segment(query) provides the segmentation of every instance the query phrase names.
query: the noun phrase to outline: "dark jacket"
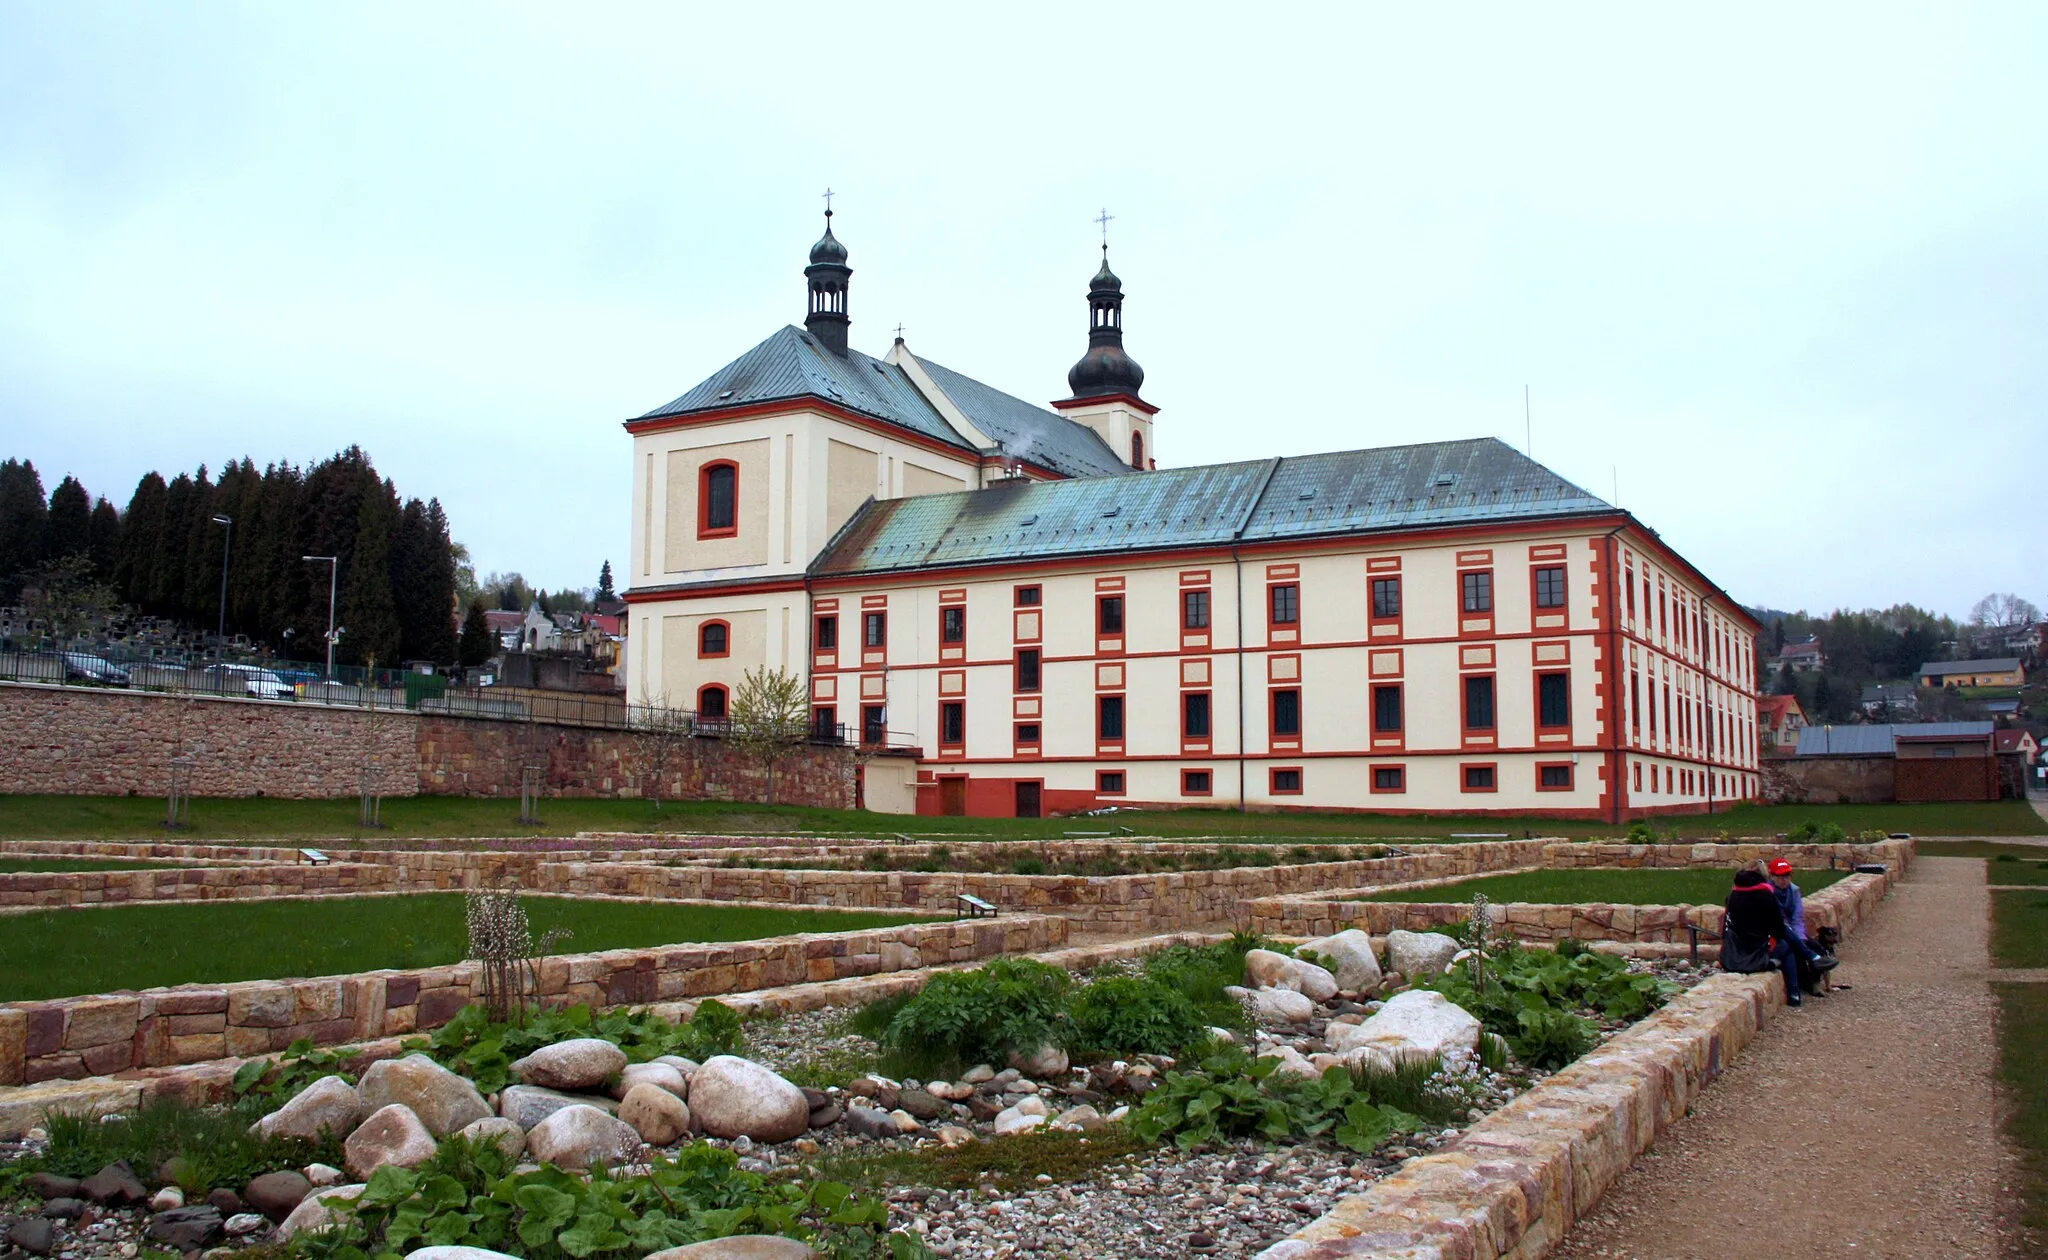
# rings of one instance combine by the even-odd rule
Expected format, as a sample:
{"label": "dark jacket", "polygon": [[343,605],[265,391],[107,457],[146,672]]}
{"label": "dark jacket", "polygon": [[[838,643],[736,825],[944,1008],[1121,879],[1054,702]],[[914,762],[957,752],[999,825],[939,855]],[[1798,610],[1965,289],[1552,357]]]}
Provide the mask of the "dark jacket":
{"label": "dark jacket", "polygon": [[1738,874],[1734,887],[1726,903],[1725,935],[1746,951],[1768,946],[1769,941],[1789,939],[1789,933],[1774,889],[1763,876]]}

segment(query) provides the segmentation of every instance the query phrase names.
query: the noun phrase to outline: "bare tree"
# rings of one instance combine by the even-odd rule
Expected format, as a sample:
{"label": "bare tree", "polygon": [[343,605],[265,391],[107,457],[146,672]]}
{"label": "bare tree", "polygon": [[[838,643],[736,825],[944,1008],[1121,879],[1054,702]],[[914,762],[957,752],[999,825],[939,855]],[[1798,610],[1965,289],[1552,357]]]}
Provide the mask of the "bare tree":
{"label": "bare tree", "polygon": [[2041,619],[2041,613],[2038,607],[2016,594],[1995,592],[1982,598],[1973,607],[1970,618],[1974,625],[2011,629],[2031,624]]}
{"label": "bare tree", "polygon": [[560,940],[572,934],[563,928],[550,929],[537,943],[533,938],[528,917],[519,899],[516,884],[490,889],[473,889],[467,894],[466,919],[469,958],[480,963],[480,996],[493,1023],[524,1018],[526,994],[539,988],[535,960],[546,955]]}
{"label": "bare tree", "polygon": [[762,767],[764,775],[764,802],[773,803],[776,770],[807,739],[808,694],[803,680],[796,675],[763,667],[746,672],[731,704],[729,737],[742,754]]}
{"label": "bare tree", "polygon": [[641,795],[652,801],[656,813],[660,810],[664,788],[678,758],[692,734],[692,714],[669,705],[667,693],[663,692],[632,713],[630,725],[635,733],[634,756],[639,774]]}

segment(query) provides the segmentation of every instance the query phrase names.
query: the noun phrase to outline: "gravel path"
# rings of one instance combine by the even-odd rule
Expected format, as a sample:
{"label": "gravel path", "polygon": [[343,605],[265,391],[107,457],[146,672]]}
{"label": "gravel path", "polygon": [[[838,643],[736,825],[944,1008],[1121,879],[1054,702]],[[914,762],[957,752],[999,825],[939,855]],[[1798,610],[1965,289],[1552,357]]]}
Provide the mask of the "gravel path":
{"label": "gravel path", "polygon": [[1870,926],[1844,942],[1837,979],[1854,988],[1779,1014],[1691,1113],[1634,1166],[1552,1255],[1560,1260],[1723,1260],[1736,1256],[1997,1260],[2029,1254],[2007,1214],[2015,1161],[1997,1126],[1995,1001],[1986,986],[1989,897],[1979,859],[1921,858]]}

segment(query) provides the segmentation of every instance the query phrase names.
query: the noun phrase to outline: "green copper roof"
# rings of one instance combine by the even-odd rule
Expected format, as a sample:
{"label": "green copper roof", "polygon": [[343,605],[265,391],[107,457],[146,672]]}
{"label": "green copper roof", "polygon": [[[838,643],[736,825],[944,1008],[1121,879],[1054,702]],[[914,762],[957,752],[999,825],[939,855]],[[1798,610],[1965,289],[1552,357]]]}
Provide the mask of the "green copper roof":
{"label": "green copper roof", "polygon": [[1252,542],[1349,535],[1479,522],[1561,518],[1607,511],[1609,505],[1496,439],[1487,438],[1155,471],[1136,475],[1077,479],[872,502],[856,515],[811,566],[817,576],[849,575]]}

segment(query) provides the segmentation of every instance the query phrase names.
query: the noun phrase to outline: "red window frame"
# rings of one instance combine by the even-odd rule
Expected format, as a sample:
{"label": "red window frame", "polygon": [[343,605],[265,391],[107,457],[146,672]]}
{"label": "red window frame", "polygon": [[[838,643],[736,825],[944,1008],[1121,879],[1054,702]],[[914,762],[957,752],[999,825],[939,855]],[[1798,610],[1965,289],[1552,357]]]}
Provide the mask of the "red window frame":
{"label": "red window frame", "polygon": [[[1403,693],[1403,684],[1399,682],[1374,682],[1369,686],[1369,703],[1370,707],[1369,722],[1373,736],[1397,736],[1403,734],[1405,727],[1405,697]],[[1380,696],[1381,692],[1392,692],[1395,697],[1395,726],[1383,727],[1380,723]]]}
{"label": "red window frame", "polygon": [[965,604],[946,604],[939,609],[940,620],[939,641],[942,645],[964,645],[967,633],[967,610]]}
{"label": "red window frame", "polygon": [[[1369,575],[1368,594],[1368,610],[1369,622],[1385,624],[1399,622],[1402,616],[1403,602],[1402,579],[1400,574]],[[1390,584],[1393,597],[1394,612],[1382,614],[1377,596],[1377,585],[1383,582]]]}
{"label": "red window frame", "polygon": [[1042,606],[1042,586],[1037,584],[1026,584],[1013,587],[1013,606],[1021,608]]}
{"label": "red window frame", "polygon": [[[1569,578],[1568,565],[1561,563],[1546,563],[1533,566],[1530,571],[1530,594],[1532,614],[1569,614]],[[1556,604],[1545,604],[1541,602],[1543,574],[1556,572],[1559,598]]]}
{"label": "red window frame", "polygon": [[1131,436],[1131,465],[1136,471],[1145,469],[1144,456],[1144,440],[1141,432],[1134,430]]}
{"label": "red window frame", "polygon": [[[1534,674],[1532,682],[1532,700],[1535,726],[1538,731],[1548,733],[1569,732],[1572,728],[1571,674],[1569,670],[1541,670]],[[1565,720],[1561,723],[1549,723],[1544,720],[1543,699],[1543,686],[1546,678],[1563,679],[1565,710]]]}
{"label": "red window frame", "polygon": [[[886,714],[886,704],[861,704],[860,709],[860,729],[858,733],[860,743],[864,746],[877,746],[887,743]],[[870,738],[871,734],[880,738]]]}
{"label": "red window frame", "polygon": [[836,614],[821,614],[814,618],[814,632],[813,651],[819,653],[836,653],[838,647],[837,632],[837,624],[838,618]]}
{"label": "red window frame", "polygon": [[[939,712],[938,743],[941,748],[964,748],[965,738],[965,699],[948,699],[940,701]],[[948,735],[949,723],[954,729],[952,735]]]}
{"label": "red window frame", "polygon": [[[1405,793],[1405,764],[1369,765],[1369,789],[1372,794],[1398,794]],[[1391,786],[1382,786],[1380,782],[1381,773],[1391,771],[1395,777]]]}
{"label": "red window frame", "polygon": [[[1267,602],[1268,628],[1287,627],[1300,628],[1301,618],[1300,583],[1291,581],[1269,584]],[[1284,620],[1280,615],[1279,605],[1282,591],[1291,592],[1292,616]]]}
{"label": "red window frame", "polygon": [[[722,659],[730,656],[731,642],[731,628],[729,622],[719,618],[712,618],[700,623],[698,638],[698,659]],[[706,638],[709,631],[715,628],[720,629],[722,648],[717,651],[706,651]]]}
{"label": "red window frame", "polygon": [[814,736],[827,737],[836,734],[837,725],[836,716],[836,706],[828,705],[813,706],[812,717],[812,729]]}
{"label": "red window frame", "polygon": [[[699,689],[696,700],[696,713],[701,716],[717,720],[724,720],[730,716],[730,697],[728,688],[721,684],[713,683],[705,685]],[[711,706],[707,704],[707,698],[717,696],[715,712],[711,711]]]}
{"label": "red window frame", "polygon": [[[1033,646],[1016,648],[1013,658],[1013,692],[1019,694],[1036,694],[1042,692],[1044,662],[1041,648]],[[1023,662],[1027,654],[1033,658],[1033,677],[1027,685],[1024,675]]]}
{"label": "red window frame", "polygon": [[[1493,570],[1489,567],[1462,568],[1458,572],[1458,610],[1461,618],[1485,616],[1491,617],[1494,613],[1497,600],[1493,582]],[[1471,598],[1467,590],[1467,579],[1482,578],[1485,607],[1475,608],[1468,606]]]}
{"label": "red window frame", "polygon": [[[1304,775],[1302,766],[1278,766],[1269,768],[1269,795],[1302,795],[1304,791]],[[1283,787],[1279,780],[1282,774],[1289,774],[1293,776],[1293,787]]]}
{"label": "red window frame", "polygon": [[1211,628],[1213,608],[1210,589],[1206,587],[1189,587],[1181,589],[1182,630],[1207,633]]}
{"label": "red window frame", "polygon": [[1038,719],[1013,723],[1013,745],[1018,755],[1037,756],[1042,746],[1042,724]]}
{"label": "red window frame", "polygon": [[[1569,792],[1575,788],[1575,768],[1570,761],[1539,761],[1535,763],[1535,790],[1542,792]],[[1559,785],[1546,785],[1544,781],[1546,771],[1560,770],[1564,772],[1564,782]]]}
{"label": "red window frame", "polygon": [[[1212,692],[1205,689],[1189,689],[1181,692],[1180,715],[1182,741],[1206,743],[1214,738],[1215,718],[1215,709]],[[1189,701],[1199,696],[1202,701],[1205,730],[1199,733],[1189,731]]]}
{"label": "red window frame", "polygon": [[[1182,796],[1209,797],[1214,796],[1214,774],[1212,770],[1202,769],[1183,769],[1181,773]],[[1200,776],[1202,781],[1201,787],[1193,786],[1193,776]]]}
{"label": "red window frame", "polygon": [[[1490,672],[1475,672],[1460,675],[1457,703],[1462,738],[1469,740],[1475,738],[1490,740],[1497,738],[1500,725],[1500,699],[1497,675]],[[1487,682],[1491,695],[1489,724],[1481,726],[1470,724],[1471,710],[1469,688],[1473,681],[1482,679]]]}
{"label": "red window frame", "polygon": [[[698,539],[709,539],[736,536],[740,509],[740,467],[733,460],[714,460],[700,466],[698,492]],[[719,470],[729,470],[732,482],[731,505],[731,524],[722,526],[712,526],[711,521],[711,485],[713,473]]]}
{"label": "red window frame", "polygon": [[1632,765],[1633,790],[1639,792],[1643,791],[1643,766],[1639,761]]}
{"label": "red window frame", "polygon": [[[862,612],[862,634],[861,645],[864,650],[886,650],[888,639],[888,612],[883,609],[873,609]],[[875,636],[871,631],[878,626],[880,631],[879,636]]]}
{"label": "red window frame", "polygon": [[1121,770],[1098,770],[1096,776],[1096,791],[1098,795],[1124,795],[1127,790],[1127,782],[1126,773]]}
{"label": "red window frame", "polygon": [[[1097,634],[1099,638],[1121,638],[1125,633],[1127,610],[1122,592],[1098,595],[1097,600]],[[1107,611],[1113,605],[1116,610],[1116,627],[1112,629],[1108,627],[1106,617]]]}
{"label": "red window frame", "polygon": [[[1305,717],[1302,688],[1296,684],[1287,686],[1270,687],[1268,699],[1269,744],[1273,741],[1299,742],[1303,736]],[[1282,731],[1279,726],[1279,713],[1280,697],[1284,692],[1294,696],[1294,731]]]}
{"label": "red window frame", "polygon": [[[1459,786],[1462,794],[1480,794],[1497,793],[1499,789],[1499,768],[1497,762],[1461,762],[1459,766]],[[1472,786],[1470,779],[1473,771],[1485,771],[1490,778],[1486,786]]]}

